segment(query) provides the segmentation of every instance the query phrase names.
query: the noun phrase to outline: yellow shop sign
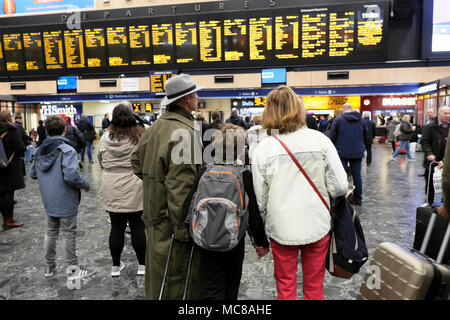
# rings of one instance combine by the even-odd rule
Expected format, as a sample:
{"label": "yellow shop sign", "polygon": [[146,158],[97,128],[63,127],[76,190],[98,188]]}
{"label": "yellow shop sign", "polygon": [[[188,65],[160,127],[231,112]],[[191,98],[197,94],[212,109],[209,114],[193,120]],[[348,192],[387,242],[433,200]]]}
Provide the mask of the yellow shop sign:
{"label": "yellow shop sign", "polygon": [[350,103],[354,109],[360,109],[360,96],[325,96],[319,97],[303,96],[305,108],[308,109],[341,109],[345,103]]}

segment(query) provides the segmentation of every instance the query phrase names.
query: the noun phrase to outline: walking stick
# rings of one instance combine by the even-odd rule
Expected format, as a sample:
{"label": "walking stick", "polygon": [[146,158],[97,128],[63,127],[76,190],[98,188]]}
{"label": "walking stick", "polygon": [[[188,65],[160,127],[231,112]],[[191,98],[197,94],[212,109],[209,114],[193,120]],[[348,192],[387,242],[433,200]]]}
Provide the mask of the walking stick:
{"label": "walking stick", "polygon": [[185,285],[184,289],[183,298],[182,300],[186,300],[187,291],[189,278],[190,278],[190,274],[191,268],[192,260],[195,244],[193,244],[192,247],[188,264],[188,268],[186,278]]}
{"label": "walking stick", "polygon": [[167,274],[168,273],[168,269],[171,257],[172,250],[174,241],[174,234],[172,234],[169,250],[168,256],[167,258],[165,270],[162,283],[161,286],[159,298],[159,300],[162,300],[163,292],[165,287]]}

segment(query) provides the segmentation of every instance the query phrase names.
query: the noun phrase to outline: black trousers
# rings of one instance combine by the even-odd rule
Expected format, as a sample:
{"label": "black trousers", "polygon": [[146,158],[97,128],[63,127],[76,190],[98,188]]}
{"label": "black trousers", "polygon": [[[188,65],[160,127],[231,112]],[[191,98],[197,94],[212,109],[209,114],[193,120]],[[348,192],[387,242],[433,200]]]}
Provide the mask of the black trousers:
{"label": "black trousers", "polygon": [[14,191],[10,191],[6,192],[0,192],[0,211],[2,215],[4,220],[8,218],[12,218],[13,217],[14,203]]}
{"label": "black trousers", "polygon": [[128,213],[118,213],[108,212],[111,219],[111,230],[109,240],[109,245],[114,267],[120,265],[120,258],[123,250],[125,238],[125,231],[128,221],[131,232],[131,239],[132,245],[138,259],[139,265],[145,265],[146,243],[145,225],[141,218],[144,211],[138,211],[140,212]]}
{"label": "black trousers", "polygon": [[226,252],[216,252],[203,249],[197,246],[196,250],[199,252],[202,266],[202,279],[204,283],[205,300],[237,300],[242,273],[242,269],[245,251],[245,242],[244,239],[233,249]]}
{"label": "black trousers", "polygon": [[369,146],[366,146],[367,155],[366,158],[366,162],[367,164],[371,164],[372,162],[372,145],[367,145]]}
{"label": "black trousers", "polygon": [[431,206],[434,201],[435,196],[435,192],[433,182],[434,168],[439,164],[437,163],[433,163],[431,166],[431,175],[429,180],[429,177],[430,171],[429,167],[425,169],[424,177],[426,182],[425,187],[425,192],[427,195],[428,189],[429,186],[429,191],[428,196],[426,202],[428,202]]}

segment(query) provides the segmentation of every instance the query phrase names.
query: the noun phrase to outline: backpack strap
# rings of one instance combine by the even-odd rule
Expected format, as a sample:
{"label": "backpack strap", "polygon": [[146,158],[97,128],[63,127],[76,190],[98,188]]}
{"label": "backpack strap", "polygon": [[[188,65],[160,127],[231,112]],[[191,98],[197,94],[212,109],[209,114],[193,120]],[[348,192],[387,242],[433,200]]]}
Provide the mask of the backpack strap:
{"label": "backpack strap", "polygon": [[[13,152],[8,160],[8,163],[10,163],[14,157],[16,151],[13,151]],[[7,133],[7,131],[5,132],[1,135],[0,134],[0,139],[3,139]]]}
{"label": "backpack strap", "polygon": [[305,177],[310,184],[321,200],[327,209],[329,212],[330,210],[330,209],[326,201],[321,194],[315,185],[309,177],[303,168],[289,149],[277,136],[273,136],[283,147],[287,152],[296,165],[300,171]]}

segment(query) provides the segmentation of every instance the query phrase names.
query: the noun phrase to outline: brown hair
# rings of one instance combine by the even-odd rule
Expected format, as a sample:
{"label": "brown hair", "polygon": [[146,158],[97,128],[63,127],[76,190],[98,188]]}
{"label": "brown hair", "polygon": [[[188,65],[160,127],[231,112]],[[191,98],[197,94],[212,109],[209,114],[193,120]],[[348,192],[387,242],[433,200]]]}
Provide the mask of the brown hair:
{"label": "brown hair", "polygon": [[262,117],[259,115],[254,115],[252,119],[255,125],[260,125],[262,120]]}
{"label": "brown hair", "polygon": [[45,127],[45,128],[49,136],[55,136],[62,135],[64,131],[66,126],[66,122],[65,121],[61,116],[57,115],[48,115],[44,123]]}
{"label": "brown hair", "polygon": [[279,86],[270,92],[267,98],[266,106],[262,115],[262,124],[263,128],[268,129],[268,134],[271,135],[271,130],[275,129],[279,130],[280,135],[281,134],[293,132],[306,124],[306,110],[303,103],[303,99],[295,94],[293,90],[287,86]]}
{"label": "brown hair", "polygon": [[[216,150],[216,155],[219,160],[228,160],[227,155],[227,145],[229,149],[232,146],[233,156],[233,160],[235,160],[241,155],[245,152],[245,141],[246,135],[245,131],[242,127],[230,124],[226,124],[221,131],[221,137],[214,141],[215,146]],[[242,150],[238,150],[238,147],[244,148]],[[239,140],[239,139],[242,139],[241,144]]]}
{"label": "brown hair", "polygon": [[220,130],[223,128],[222,120],[221,115],[219,111],[214,111],[211,113],[211,117],[213,121],[211,125],[211,129],[212,128]]}
{"label": "brown hair", "polygon": [[11,113],[9,111],[5,110],[6,111],[0,111],[0,123],[11,124],[13,124],[13,119]]}
{"label": "brown hair", "polygon": [[109,127],[108,126],[109,135],[110,139],[120,141],[128,138],[132,144],[136,145],[142,135],[145,131],[145,129],[137,125],[136,120],[132,112],[125,103],[121,103],[115,107],[112,114],[113,118]]}

